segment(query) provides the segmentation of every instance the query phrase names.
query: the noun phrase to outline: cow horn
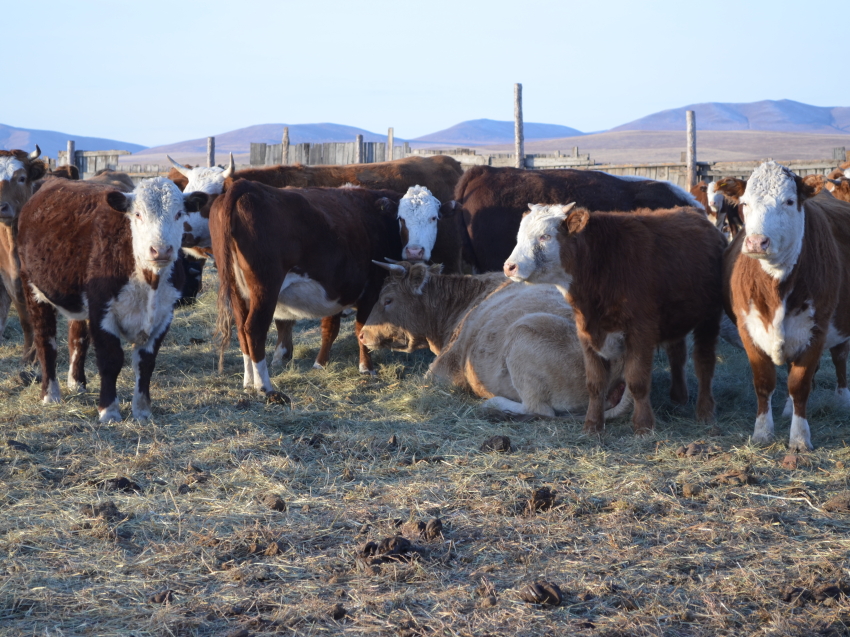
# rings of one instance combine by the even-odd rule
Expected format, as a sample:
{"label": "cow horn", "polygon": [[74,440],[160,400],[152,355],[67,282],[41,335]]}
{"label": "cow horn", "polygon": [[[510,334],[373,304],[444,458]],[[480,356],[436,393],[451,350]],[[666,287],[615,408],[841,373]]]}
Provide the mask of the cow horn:
{"label": "cow horn", "polygon": [[394,263],[388,263],[372,260],[372,263],[390,272],[403,273],[407,272],[404,266]]}
{"label": "cow horn", "polygon": [[563,212],[567,213],[571,210],[576,206],[576,202],[572,202],[568,204],[564,206],[563,206],[562,210]]}
{"label": "cow horn", "polygon": [[191,172],[191,170],[180,164],[168,155],[165,156],[170,162],[175,169],[181,174],[189,179]]}
{"label": "cow horn", "polygon": [[393,264],[398,264],[402,262],[399,260],[395,260],[388,257],[385,257],[384,260],[385,262]]}
{"label": "cow horn", "polygon": [[39,146],[36,144],[35,150],[31,153],[28,156],[28,160],[32,161],[36,159],[41,155],[41,151]]}
{"label": "cow horn", "polygon": [[228,167],[225,170],[223,174],[223,178],[226,179],[233,176],[236,170],[235,164],[232,152],[230,154],[230,159]]}

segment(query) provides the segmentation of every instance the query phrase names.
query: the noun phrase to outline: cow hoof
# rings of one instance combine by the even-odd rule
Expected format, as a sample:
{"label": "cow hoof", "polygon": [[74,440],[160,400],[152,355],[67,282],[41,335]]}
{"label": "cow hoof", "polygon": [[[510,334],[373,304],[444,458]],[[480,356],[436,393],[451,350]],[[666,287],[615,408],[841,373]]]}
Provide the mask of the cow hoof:
{"label": "cow hoof", "polygon": [[75,395],[76,394],[81,394],[85,393],[86,389],[86,384],[68,380],[67,387],[69,394]]}
{"label": "cow hoof", "polygon": [[287,395],[277,391],[271,391],[266,393],[266,400],[267,404],[291,405],[291,399]]}
{"label": "cow hoof", "polygon": [[107,408],[99,411],[99,415],[98,422],[104,424],[112,422],[120,422],[123,420],[116,404],[112,404]]}
{"label": "cow hoof", "polygon": [[774,441],[774,437],[772,434],[762,433],[754,433],[751,438],[752,443],[757,445],[766,446],[772,444]]}
{"label": "cow hoof", "polygon": [[62,401],[60,389],[57,380],[50,380],[46,391],[41,401],[45,404],[52,404],[59,403]]}
{"label": "cow hoof", "polygon": [[325,369],[325,367],[317,362],[314,362],[313,367],[314,369],[323,370]]}
{"label": "cow hoof", "polygon": [[367,374],[373,376],[377,376],[377,372],[373,369],[371,369],[366,365],[362,363],[359,366],[359,370],[361,374]]}

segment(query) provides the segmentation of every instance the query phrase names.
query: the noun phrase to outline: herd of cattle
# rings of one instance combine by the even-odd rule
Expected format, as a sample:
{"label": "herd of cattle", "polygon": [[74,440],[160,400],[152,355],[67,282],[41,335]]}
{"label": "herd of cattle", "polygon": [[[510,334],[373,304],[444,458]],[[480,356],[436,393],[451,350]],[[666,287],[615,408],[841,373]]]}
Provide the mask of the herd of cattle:
{"label": "herd of cattle", "polygon": [[[692,334],[694,367],[698,382],[696,419],[710,423],[716,410],[712,390],[718,334],[743,346],[750,361],[758,404],[753,441],[768,444],[775,434],[770,401],[776,386],[776,365],[787,364],[789,395],[784,415],[791,417],[790,448],[812,449],[806,406],[823,349],[829,349],[837,374],[837,401],[850,408],[845,366],[850,348],[850,165],[841,165],[832,175],[800,177],[774,161],[762,164],[747,180],[729,179],[699,184],[689,193],[669,183],[579,170],[534,171],[478,166],[465,171],[449,156],[414,157],[383,163],[346,166],[278,166],[237,171],[231,157],[228,167],[193,168],[175,163],[170,175],[134,184],[125,174],[108,171],[83,181],[72,166],[49,173],[36,152],[0,150],[0,339],[13,302],[24,333],[24,363],[40,362],[43,402],[62,401],[57,375],[57,312],[69,319],[68,392],[86,388],[84,365],[89,343],[93,341],[101,383],[98,410],[101,423],[121,419],[115,382],[125,360],[121,340],[133,343],[132,364],[136,380],[131,413],[140,420],[151,415],[150,384],[156,356],[170,326],[175,304],[193,297],[205,259],[214,256],[219,277],[218,320],[222,361],[235,325],[244,364],[244,389],[263,392],[269,401],[288,402],[272,385],[266,357],[266,336],[274,320],[279,335],[272,366],[293,357],[293,324],[300,319],[321,319],[322,343],[314,365],[325,367],[345,309],[354,308],[360,372],[375,374],[369,350],[384,347],[407,351],[428,347],[436,354],[430,373],[487,399],[484,407],[514,418],[547,417],[586,409],[585,432],[600,432],[606,420],[631,410],[635,433],[651,431],[655,422],[649,396],[654,351],[663,345],[670,363],[672,401],[688,402],[686,336]],[[185,271],[198,275],[186,285]]]}

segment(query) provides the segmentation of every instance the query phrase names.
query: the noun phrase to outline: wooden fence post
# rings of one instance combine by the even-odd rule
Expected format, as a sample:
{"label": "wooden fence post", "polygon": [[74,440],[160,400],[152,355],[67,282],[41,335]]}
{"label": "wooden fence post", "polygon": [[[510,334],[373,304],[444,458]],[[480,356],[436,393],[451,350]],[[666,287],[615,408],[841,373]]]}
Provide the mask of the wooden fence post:
{"label": "wooden fence post", "polygon": [[207,137],[207,167],[211,167],[215,166],[215,137]]}
{"label": "wooden fence post", "polygon": [[355,163],[359,164],[363,162],[363,135],[357,134],[355,142]]}
{"label": "wooden fence post", "polygon": [[515,168],[524,168],[524,135],[523,126],[522,103],[522,86],[519,82],[514,85],[514,109],[515,131]]}
{"label": "wooden fence post", "polygon": [[72,166],[76,165],[75,158],[75,140],[67,140],[67,165]]}
{"label": "wooden fence post", "polygon": [[282,165],[289,165],[289,147],[290,143],[289,136],[289,130],[288,126],[284,127],[282,142]]}
{"label": "wooden fence post", "polygon": [[391,161],[395,158],[393,156],[394,136],[394,128],[389,126],[388,132],[387,151],[387,155],[384,160]]}
{"label": "wooden fence post", "polygon": [[696,157],[696,139],[695,112],[691,110],[686,112],[687,129],[686,166],[687,189],[690,190],[697,182]]}

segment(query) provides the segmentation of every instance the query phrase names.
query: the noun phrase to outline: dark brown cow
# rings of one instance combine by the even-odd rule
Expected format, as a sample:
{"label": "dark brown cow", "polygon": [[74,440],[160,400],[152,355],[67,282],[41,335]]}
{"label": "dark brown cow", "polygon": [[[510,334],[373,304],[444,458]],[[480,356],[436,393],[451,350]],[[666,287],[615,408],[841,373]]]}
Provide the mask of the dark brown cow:
{"label": "dark brown cow", "polygon": [[17,219],[21,209],[33,194],[34,184],[43,177],[47,170],[46,164],[38,159],[41,150],[37,147],[31,154],[21,150],[0,150],[0,278],[3,282],[0,286],[0,343],[2,343],[10,306],[14,303],[23,332],[24,342],[24,363],[34,362],[33,333],[26,309],[25,300],[20,278],[20,265],[17,247]]}
{"label": "dark brown cow", "polygon": [[121,419],[115,384],[124,360],[121,338],[134,344],[133,362],[136,384],[132,407],[134,418],[148,418],[151,412],[149,387],[157,353],[171,323],[174,303],[179,297],[183,268],[176,262],[182,233],[182,219],[187,209],[195,209],[207,200],[203,192],[183,196],[173,183],[161,177],[143,181],[129,196],[103,184],[55,179],[45,184],[22,209],[19,222],[19,245],[22,281],[36,337],[35,341],[42,372],[42,400],[47,403],[62,401],[56,374],[56,328],[57,310],[69,319],[69,345],[71,361],[68,384],[71,391],[85,387],[84,362],[90,334],[94,344],[101,383],[98,405],[100,423]]}
{"label": "dark brown cow", "polygon": [[129,175],[123,172],[116,171],[107,168],[99,171],[92,177],[85,180],[88,183],[98,183],[110,186],[122,192],[127,193],[131,192],[135,189],[135,185]]}
{"label": "dark brown cow", "polygon": [[745,206],[747,227],[728,248],[724,261],[724,292],[727,314],[736,323],[751,365],[758,406],[753,442],[765,444],[774,440],[774,428],[771,401],[776,385],[775,365],[788,364],[788,395],[784,416],[792,416],[789,445],[792,450],[803,451],[813,448],[805,409],[823,349],[829,349],[836,369],[838,402],[850,408],[850,394],[846,380],[846,365],[850,344],[850,205],[825,193],[812,198],[813,188],[787,168],[768,161],[753,172],[740,199]]}
{"label": "dark brown cow", "polygon": [[[210,230],[220,278],[219,318],[224,354],[232,309],[244,362],[244,387],[258,389],[277,398],[269,377],[265,353],[266,334],[273,319],[322,318],[323,340],[315,365],[322,367],[328,363],[330,345],[338,334],[340,312],[346,307],[356,307],[355,332],[358,336],[378,296],[386,272],[371,262],[402,252],[396,216],[400,195],[394,192],[351,188],[280,189],[243,179],[226,183],[225,192],[214,202],[210,217]],[[374,373],[369,351],[360,344],[360,372]]]}
{"label": "dark brown cow", "polygon": [[466,258],[481,272],[499,270],[513,249],[520,221],[531,203],[552,204],[571,202],[594,211],[629,211],[641,208],[656,209],[699,205],[691,194],[669,183],[636,178],[614,176],[596,171],[574,170],[527,170],[475,166],[466,172],[457,185],[454,198],[462,208],[462,219],[468,241]]}
{"label": "dark brown cow", "polygon": [[50,172],[49,175],[53,177],[62,178],[72,180],[80,180],[80,175],[78,167],[74,165],[64,165],[58,167]]}
{"label": "dark brown cow", "polygon": [[625,379],[635,404],[633,419],[635,433],[645,433],[655,426],[649,395],[654,349],[660,344],[667,344],[672,376],[671,399],[682,404],[688,400],[684,371],[687,355],[684,337],[693,331],[695,369],[699,384],[696,413],[700,422],[714,419],[714,403],[711,386],[715,362],[715,348],[722,312],[721,264],[726,241],[700,210],[689,208],[631,213],[590,213],[584,208],[571,210],[571,206],[535,206],[521,222],[516,247],[503,269],[512,280],[556,284],[574,309],[577,332],[583,345],[590,401],[585,422],[585,432],[599,432],[604,426],[604,401],[608,380],[608,360],[612,358],[615,340],[625,339]]}

